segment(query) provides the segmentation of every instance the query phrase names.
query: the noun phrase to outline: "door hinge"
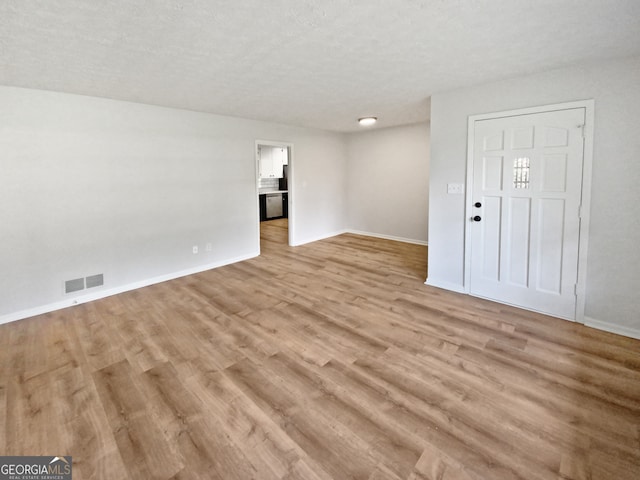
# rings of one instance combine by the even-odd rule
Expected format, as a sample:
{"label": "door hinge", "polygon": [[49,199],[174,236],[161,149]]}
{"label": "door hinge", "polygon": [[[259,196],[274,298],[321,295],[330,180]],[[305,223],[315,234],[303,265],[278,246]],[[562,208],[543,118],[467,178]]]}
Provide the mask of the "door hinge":
{"label": "door hinge", "polygon": [[578,283],[574,284],[574,295],[577,296],[577,284]]}
{"label": "door hinge", "polygon": [[580,125],[577,127],[581,129],[581,134],[584,139],[585,137],[585,131],[586,123],[581,125]]}

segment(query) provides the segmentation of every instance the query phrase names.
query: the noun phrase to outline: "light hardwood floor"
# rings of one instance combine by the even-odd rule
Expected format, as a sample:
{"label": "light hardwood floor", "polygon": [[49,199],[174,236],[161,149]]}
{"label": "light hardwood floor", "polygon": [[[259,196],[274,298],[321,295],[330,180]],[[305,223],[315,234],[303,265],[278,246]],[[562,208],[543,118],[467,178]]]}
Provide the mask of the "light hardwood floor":
{"label": "light hardwood floor", "polygon": [[5,455],[73,455],[74,479],[362,479],[367,480],[640,479],[640,342],[560,320],[425,286],[426,247],[347,234],[295,248],[286,247],[286,221],[263,222],[262,255],[258,258],[53,313],[0,326],[0,451]]}

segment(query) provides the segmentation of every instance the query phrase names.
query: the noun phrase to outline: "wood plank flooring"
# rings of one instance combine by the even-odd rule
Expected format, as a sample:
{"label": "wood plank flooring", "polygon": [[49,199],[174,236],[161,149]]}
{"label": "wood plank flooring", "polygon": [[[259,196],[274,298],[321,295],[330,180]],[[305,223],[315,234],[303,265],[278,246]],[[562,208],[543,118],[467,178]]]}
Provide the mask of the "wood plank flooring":
{"label": "wood plank flooring", "polygon": [[0,452],[5,455],[73,455],[74,479],[266,479],[459,480],[640,479],[640,342],[560,320],[425,286],[426,247],[347,234],[295,248],[286,246],[286,220],[262,223],[262,255],[258,258],[45,315],[0,326]]}

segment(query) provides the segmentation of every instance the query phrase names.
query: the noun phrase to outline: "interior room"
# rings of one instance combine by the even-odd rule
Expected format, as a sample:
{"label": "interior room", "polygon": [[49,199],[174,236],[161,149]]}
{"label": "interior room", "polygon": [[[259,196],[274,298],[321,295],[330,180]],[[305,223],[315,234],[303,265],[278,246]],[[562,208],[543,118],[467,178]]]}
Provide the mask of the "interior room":
{"label": "interior room", "polygon": [[363,479],[367,480],[640,479],[640,259],[637,185],[640,181],[640,2],[633,0],[316,2],[283,0],[268,2],[3,0],[0,11],[0,473],[38,462],[76,479]]}

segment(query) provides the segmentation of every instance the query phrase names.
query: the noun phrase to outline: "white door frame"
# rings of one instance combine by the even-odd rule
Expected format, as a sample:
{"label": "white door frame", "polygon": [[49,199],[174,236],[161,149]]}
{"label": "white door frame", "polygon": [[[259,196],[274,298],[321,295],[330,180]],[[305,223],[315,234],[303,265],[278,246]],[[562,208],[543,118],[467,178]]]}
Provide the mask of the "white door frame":
{"label": "white door frame", "polygon": [[259,194],[259,181],[260,177],[258,147],[260,145],[288,148],[289,157],[288,160],[288,182],[287,186],[288,192],[288,246],[295,245],[294,240],[294,208],[293,195],[294,173],[293,159],[294,155],[294,144],[289,142],[268,140],[256,140],[254,148],[255,168],[255,190],[258,222],[256,228],[256,235],[258,247],[258,252],[260,252],[260,217]]}
{"label": "white door frame", "polygon": [[470,294],[471,241],[470,220],[473,214],[473,178],[475,134],[475,121],[548,112],[578,108],[585,108],[584,145],[584,151],[582,181],[582,193],[580,211],[580,220],[578,260],[578,273],[576,291],[576,304],[575,321],[579,323],[585,323],[586,284],[587,274],[587,254],[589,234],[593,149],[594,121],[594,99],[585,100],[498,112],[468,116],[467,160],[465,213],[464,280],[464,292]]}

